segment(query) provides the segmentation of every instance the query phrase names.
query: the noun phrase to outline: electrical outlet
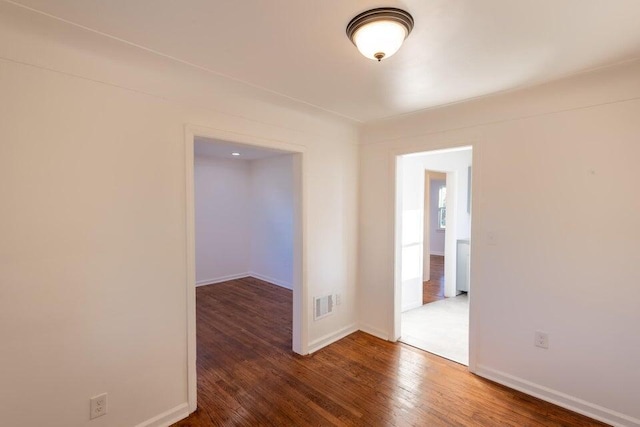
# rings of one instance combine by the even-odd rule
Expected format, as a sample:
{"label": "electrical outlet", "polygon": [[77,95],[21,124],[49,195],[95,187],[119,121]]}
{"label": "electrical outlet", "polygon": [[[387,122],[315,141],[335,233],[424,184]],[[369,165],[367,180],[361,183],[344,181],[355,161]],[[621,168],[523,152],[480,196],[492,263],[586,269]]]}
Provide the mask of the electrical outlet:
{"label": "electrical outlet", "polygon": [[94,397],[90,399],[90,420],[104,415],[107,413],[107,393],[105,393]]}
{"label": "electrical outlet", "polygon": [[549,337],[548,333],[540,331],[536,331],[534,337],[534,342],[535,346],[540,348],[547,349],[549,348]]}

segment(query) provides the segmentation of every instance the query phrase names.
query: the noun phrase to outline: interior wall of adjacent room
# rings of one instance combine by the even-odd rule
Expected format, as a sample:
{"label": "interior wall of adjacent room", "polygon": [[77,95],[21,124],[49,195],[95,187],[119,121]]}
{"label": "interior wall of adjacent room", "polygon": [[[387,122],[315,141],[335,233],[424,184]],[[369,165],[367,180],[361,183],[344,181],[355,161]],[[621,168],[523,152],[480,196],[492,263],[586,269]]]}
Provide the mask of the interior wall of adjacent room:
{"label": "interior wall of adjacent room", "polygon": [[206,127],[225,135],[293,145],[304,151],[303,201],[305,276],[308,297],[341,289],[343,298],[338,312],[319,321],[309,320],[308,339],[312,343],[351,329],[356,322],[357,130],[353,123],[309,107],[188,66],[52,18],[0,2],[0,117],[0,197],[4,202],[0,214],[0,293],[0,360],[7,369],[0,370],[0,384],[11,384],[11,390],[2,387],[0,405],[3,425],[88,426],[90,397],[108,391],[109,413],[95,422],[118,426],[132,426],[158,419],[171,420],[187,411],[187,360],[185,123]]}
{"label": "interior wall of adjacent room", "polygon": [[[406,156],[404,168],[408,171],[417,168],[423,175],[425,170],[431,170],[445,172],[456,172],[456,183],[457,191],[450,195],[448,195],[449,199],[455,195],[456,199],[456,234],[455,239],[466,239],[470,238],[471,228],[471,218],[469,210],[467,210],[467,195],[469,190],[468,169],[472,162],[472,149],[461,149],[461,150],[424,153],[417,155]],[[410,185],[418,186],[418,191],[410,193],[413,197],[419,198],[423,197],[424,191],[424,178],[422,181],[416,180],[412,180]],[[419,205],[423,208],[424,202]],[[435,206],[437,207],[437,197]]]}
{"label": "interior wall of adjacent room", "polygon": [[[250,247],[252,236],[250,225],[251,203],[251,187],[250,162],[237,159],[228,159],[210,156],[196,156],[194,164],[196,267],[196,284],[209,284],[249,274],[251,264]],[[206,144],[204,141],[197,144]]]}
{"label": "interior wall of adjacent room", "polygon": [[[439,191],[441,187],[446,186],[446,180],[430,180],[430,191],[429,196],[430,210],[429,223],[430,231],[429,235],[430,239],[430,251],[431,255],[437,255],[444,256],[445,244],[445,230],[439,228],[439,219],[438,215],[439,207]],[[425,259],[424,262],[430,262],[429,260]]]}
{"label": "interior wall of adjacent room", "polygon": [[[640,425],[640,372],[635,365],[640,356],[640,335],[631,333],[628,325],[639,324],[640,276],[637,243],[640,239],[640,196],[635,186],[640,179],[638,136],[640,132],[640,64],[636,61],[535,87],[365,125],[362,133],[361,164],[361,211],[359,280],[363,307],[361,318],[363,327],[382,336],[389,336],[393,308],[390,301],[394,262],[393,242],[393,169],[388,167],[395,152],[418,152],[458,145],[474,144],[474,224],[472,240],[471,279],[475,290],[471,314],[471,344],[474,356],[470,362],[478,372],[570,407],[625,425]],[[549,333],[550,343],[548,351],[533,347],[533,337],[536,329]],[[602,292],[603,284],[615,284],[615,292]],[[603,193],[611,203],[600,204]]]}
{"label": "interior wall of adjacent room", "polygon": [[472,160],[472,149],[450,151],[440,151],[402,156],[401,161],[402,166],[401,179],[402,197],[401,201],[402,207],[401,227],[402,231],[402,249],[400,253],[402,270],[401,275],[401,312],[422,306],[423,298],[423,263],[428,261],[424,245],[424,206],[425,170],[455,173],[455,186],[448,182],[448,207],[449,231],[445,236],[445,251],[447,259],[445,266],[445,296],[455,296],[456,270],[455,240],[469,238],[470,228],[470,216],[466,208],[466,196],[468,189],[467,172]]}
{"label": "interior wall of adjacent room", "polygon": [[250,232],[250,269],[251,275],[281,286],[292,289],[293,279],[294,208],[293,191],[293,155],[280,155],[251,161],[250,175],[250,223],[248,228]]}

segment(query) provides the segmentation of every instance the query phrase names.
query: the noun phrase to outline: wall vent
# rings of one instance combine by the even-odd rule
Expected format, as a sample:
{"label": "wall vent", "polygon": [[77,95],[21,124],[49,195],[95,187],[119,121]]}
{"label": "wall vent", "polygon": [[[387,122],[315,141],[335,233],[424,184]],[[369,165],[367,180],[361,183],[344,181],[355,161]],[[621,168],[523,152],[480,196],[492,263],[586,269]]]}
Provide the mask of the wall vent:
{"label": "wall vent", "polygon": [[335,302],[335,296],[331,294],[320,297],[314,297],[314,320],[318,320],[331,314],[334,312]]}

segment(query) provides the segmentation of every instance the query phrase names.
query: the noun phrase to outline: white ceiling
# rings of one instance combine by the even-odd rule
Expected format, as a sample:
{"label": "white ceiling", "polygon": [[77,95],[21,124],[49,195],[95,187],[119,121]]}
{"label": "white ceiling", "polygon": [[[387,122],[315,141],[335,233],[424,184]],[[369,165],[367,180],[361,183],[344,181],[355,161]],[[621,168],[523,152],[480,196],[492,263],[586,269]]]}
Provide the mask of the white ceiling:
{"label": "white ceiling", "polygon": [[[383,2],[358,0],[16,0],[20,4],[205,68],[218,73],[359,121],[369,121],[548,81],[590,69],[640,57],[640,0],[387,0]],[[378,64],[361,56],[345,35],[345,26],[354,15],[367,9],[382,6],[402,7],[415,18],[414,30],[398,53]]]}
{"label": "white ceiling", "polygon": [[[200,137],[195,137],[194,155],[197,157],[212,157],[239,160],[254,160],[283,155],[289,153],[285,151],[242,144],[220,140]],[[239,156],[232,156],[233,151],[241,154]]]}

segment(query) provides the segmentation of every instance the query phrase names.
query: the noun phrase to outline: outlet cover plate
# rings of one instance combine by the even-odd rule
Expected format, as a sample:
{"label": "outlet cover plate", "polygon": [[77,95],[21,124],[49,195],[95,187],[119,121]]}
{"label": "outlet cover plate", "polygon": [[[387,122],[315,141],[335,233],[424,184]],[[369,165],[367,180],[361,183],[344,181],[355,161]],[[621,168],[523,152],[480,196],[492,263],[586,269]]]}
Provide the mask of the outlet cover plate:
{"label": "outlet cover plate", "polygon": [[107,412],[107,393],[100,394],[102,395],[95,396],[90,399],[90,419],[94,419],[101,416],[105,415]]}
{"label": "outlet cover plate", "polygon": [[534,337],[534,344],[535,346],[540,348],[547,349],[549,348],[549,334],[545,332],[541,331],[536,331]]}

